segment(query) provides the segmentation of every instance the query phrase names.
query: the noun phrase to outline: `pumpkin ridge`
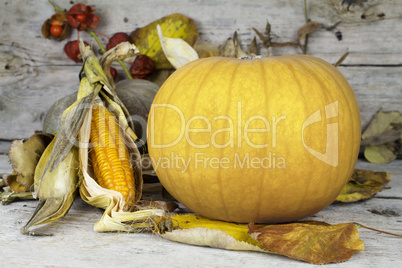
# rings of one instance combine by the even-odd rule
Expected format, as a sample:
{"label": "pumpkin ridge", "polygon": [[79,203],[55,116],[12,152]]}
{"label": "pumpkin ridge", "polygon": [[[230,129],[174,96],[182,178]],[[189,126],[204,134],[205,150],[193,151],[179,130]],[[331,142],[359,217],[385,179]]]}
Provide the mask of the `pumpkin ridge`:
{"label": "pumpkin ridge", "polygon": [[[263,61],[259,61],[259,67],[261,72],[260,73],[261,77],[261,81],[265,81],[263,83],[263,93],[264,91],[266,105],[268,105],[269,101],[268,95],[267,91],[268,91],[265,77],[264,72],[265,74],[265,70],[264,66]],[[263,199],[262,196],[264,192],[265,191],[261,190],[259,193],[259,197],[258,204],[257,209],[258,207],[256,214],[257,218],[260,218],[261,210],[261,204]],[[262,175],[262,178],[260,178],[260,189],[264,189],[266,188],[264,187],[265,177],[264,179]]]}
{"label": "pumpkin ridge", "polygon": [[[349,102],[355,102],[353,103],[357,104],[353,89],[350,85],[349,83],[344,77],[340,71],[336,68],[335,69],[337,73],[335,73],[336,75],[336,77],[334,77],[334,74],[329,73],[327,69],[328,68],[325,68],[324,64],[320,62],[316,62],[316,64],[324,69],[326,73],[328,73],[329,76],[333,78],[334,82],[342,89],[341,91],[344,97],[344,99],[348,101]],[[344,87],[341,87],[339,81],[340,80],[344,80],[351,89],[352,90],[345,90]],[[352,110],[350,106],[348,106],[348,109],[351,113],[352,111]]]}
{"label": "pumpkin ridge", "polygon": [[[291,71],[292,76],[293,74],[294,80],[298,86],[298,92],[300,93],[300,97],[302,98],[304,103],[308,104],[310,101],[306,99],[305,93],[303,89],[303,87],[300,81],[299,82],[299,78],[296,74],[296,68],[300,68],[300,61],[297,57],[293,57],[290,59],[288,59],[289,64],[287,66]],[[300,189],[299,190],[299,191],[304,190],[304,192],[303,196],[306,196],[306,192],[307,194],[311,184],[312,178],[310,178],[306,180],[307,182],[307,186]],[[306,118],[309,114],[308,108],[305,104],[303,107],[304,108],[304,112],[303,117]],[[303,206],[303,202],[297,202],[297,207],[293,210],[296,211],[300,210]],[[314,170],[313,172],[304,170],[304,173],[310,174],[313,173],[314,175]],[[299,176],[295,179],[297,180],[304,176],[304,174],[299,174]],[[312,166],[308,168],[312,171],[313,167],[314,166]],[[302,140],[305,137],[301,137]],[[300,134],[301,136],[301,131]]]}
{"label": "pumpkin ridge", "polygon": [[[320,62],[316,62],[317,66],[323,67],[322,69],[331,77],[338,87],[342,89],[341,92],[344,98],[348,105],[346,105],[349,112],[348,114],[351,114],[355,111],[352,111],[351,103],[349,102],[354,102],[354,99],[349,95],[352,95],[347,93],[352,92],[354,95],[353,90],[347,81],[343,76],[336,73],[336,77],[334,77],[334,74],[329,73],[327,69],[328,68],[325,68],[324,64]],[[339,81],[340,79],[344,79],[347,84],[351,89],[346,92],[345,88],[341,85]],[[350,118],[350,119],[352,127],[355,125],[354,118]],[[348,162],[350,166],[356,164],[352,161],[348,161]],[[341,74],[339,70],[335,69],[340,73]],[[354,104],[358,105],[357,102]],[[355,141],[353,141],[354,145]],[[360,140],[358,143],[360,144]],[[359,124],[360,126],[360,121]]]}
{"label": "pumpkin ridge", "polygon": [[[304,69],[308,72],[310,77],[319,85],[321,89],[325,88],[325,94],[321,94],[320,98],[322,98],[321,101],[328,104],[333,101],[331,100],[334,96],[335,97],[325,84],[321,80],[325,78],[323,75],[316,71],[314,71],[314,69],[318,69],[316,63],[315,65],[315,61],[308,59],[308,63],[304,61],[300,61],[299,64],[304,67]],[[325,183],[325,186],[322,188],[328,189],[333,182],[328,180],[324,180],[323,178],[319,178],[320,182],[321,183]],[[308,182],[305,192],[309,192],[309,188],[311,188],[311,184],[314,179],[315,178],[311,178]],[[320,110],[324,107],[319,107],[321,115],[322,115],[322,110]],[[327,97],[330,93],[331,96],[329,98]],[[319,75],[321,79],[320,80],[317,76]],[[336,172],[339,173],[339,171],[337,168]],[[326,195],[323,193],[321,193],[321,195]],[[333,77],[329,74],[331,78]],[[325,138],[325,143],[326,141],[326,136]],[[306,115],[308,114],[307,112]]]}
{"label": "pumpkin ridge", "polygon": [[[327,87],[324,82],[317,78],[318,71],[315,71],[314,60],[309,60],[311,59],[307,58],[307,61],[302,61],[299,59],[297,60],[298,68],[302,68],[306,73],[306,75],[310,80],[315,82],[318,86],[321,89],[325,89],[325,94],[318,94],[321,92],[312,91],[312,89],[308,87],[309,92],[314,94],[315,98],[319,97],[318,98],[325,103],[329,103],[329,99],[327,98],[327,94],[332,92],[328,92]],[[307,185],[305,188],[305,193],[309,193],[311,187],[312,181],[316,180],[315,179],[314,177],[310,177],[308,181]],[[306,105],[305,110],[305,118],[311,114],[311,111],[308,111]],[[314,172],[308,172],[314,174],[315,174],[314,170],[314,166],[309,168]],[[304,97],[304,92],[301,85],[300,90],[302,92]],[[303,204],[299,202],[299,206],[299,210]],[[322,137],[324,144],[326,141],[326,136],[325,138],[325,142],[323,137]],[[312,96],[308,96],[308,100],[312,98]],[[315,108],[321,109],[324,107],[317,107]],[[324,102],[323,98],[327,99]],[[329,181],[326,181],[328,186]],[[307,101],[306,99],[306,103],[310,103]],[[322,111],[320,111],[320,112],[322,116]],[[299,81],[297,78],[296,76],[296,80]],[[304,138],[306,137],[301,137]],[[326,152],[321,152],[324,153]]]}
{"label": "pumpkin ridge", "polygon": [[[197,202],[199,207],[203,207],[203,205],[201,201],[204,198],[200,198],[198,195],[198,192],[194,184],[194,178],[189,178],[190,185],[191,191],[192,189],[193,196],[196,201]],[[200,91],[197,91],[193,100],[192,106],[193,106],[195,110],[195,103],[197,103],[197,100],[200,93]],[[207,77],[207,74],[205,74],[203,78],[199,77],[199,84],[202,84]],[[189,150],[192,149],[191,146],[186,146],[185,149],[185,155],[189,155]],[[189,70],[186,71],[189,72],[190,72],[200,66],[202,64],[197,64],[196,66]],[[201,61],[204,62],[209,63],[206,61]],[[172,179],[170,178],[169,178],[170,180]]]}
{"label": "pumpkin ridge", "polygon": [[[328,104],[333,101],[334,98],[338,98],[336,93],[334,94],[330,89],[329,91],[327,85],[321,80],[327,80],[329,79],[334,80],[333,75],[326,70],[328,66],[318,64],[318,61],[311,59],[307,58],[307,61],[300,61],[299,63],[303,68],[308,73],[310,78],[314,80],[321,89],[325,89],[325,94],[321,94],[319,97],[322,104]],[[327,179],[321,178],[316,178],[323,184],[322,189],[330,189],[335,180],[339,177],[340,169],[335,169],[336,175],[331,174],[326,176],[332,177],[332,181]],[[308,182],[305,192],[309,192],[309,188],[311,188],[311,184],[313,180],[317,180],[313,176]],[[319,195],[318,199],[322,198],[326,194],[324,192],[320,192]],[[323,71],[329,76],[327,77],[319,72]],[[326,138],[322,137],[323,141],[321,142],[326,143]],[[322,115],[322,107],[316,107],[321,110],[320,112]],[[329,85],[333,81],[328,81]],[[321,71],[316,71],[315,69],[319,70]],[[311,174],[315,174],[314,172]],[[338,149],[339,151],[339,144]],[[327,96],[330,95],[330,97]],[[308,113],[305,114],[308,115]]]}
{"label": "pumpkin ridge", "polygon": [[[162,90],[167,83],[174,83],[174,86],[176,89],[182,80],[176,78],[179,72],[176,70],[173,74],[168,77],[157,92],[154,99],[153,104],[156,104],[156,100],[163,99],[170,99],[175,92],[175,91]],[[155,170],[156,173],[158,177],[162,176],[157,172],[162,172],[169,178],[165,182],[164,188],[169,192],[168,189],[173,189],[178,184],[176,180],[172,179],[173,176],[164,170],[162,171]],[[162,155],[163,149],[161,148],[153,148],[151,149],[159,152],[155,155]],[[165,112],[162,116],[161,122],[165,122],[167,116]],[[204,62],[198,62],[193,64],[192,69],[199,65],[203,63]],[[159,143],[163,140],[164,136],[161,136]],[[151,157],[151,151],[150,153],[151,148],[147,148]],[[175,196],[176,200],[177,198],[180,203],[182,201],[180,200]],[[148,134],[151,131],[147,131]],[[158,159],[154,159],[155,162]],[[157,104],[161,104],[160,102]],[[151,110],[152,112],[152,108],[151,106]],[[151,116],[149,116],[150,120]],[[151,115],[154,116],[156,115]]]}
{"label": "pumpkin ridge", "polygon": [[[194,110],[196,110],[198,97],[201,93],[201,90],[197,90],[193,99],[194,100],[191,106],[192,106]],[[223,58],[218,60],[212,66],[210,70],[212,70],[215,68],[219,67],[219,63],[220,63],[224,61],[229,61],[229,59]],[[203,84],[205,80],[209,78],[208,73],[204,73],[204,77],[198,77],[199,82],[199,86]],[[193,179],[190,179],[191,183],[191,188],[194,195],[196,196],[198,195],[194,185]],[[185,155],[189,155],[189,151],[191,148],[191,146],[186,146],[185,151]],[[197,202],[199,206],[203,207],[203,205],[200,200],[203,200],[197,197],[196,198]],[[227,214],[227,210],[225,205],[226,216]],[[208,61],[204,60],[202,61],[208,63]],[[222,185],[220,185],[221,190],[222,189]],[[221,196],[222,202],[223,204],[223,199]],[[201,64],[196,65],[199,67],[200,65]],[[192,70],[188,70],[189,73]],[[205,174],[205,172],[202,173]]]}
{"label": "pumpkin ridge", "polygon": [[[326,73],[341,90],[339,90],[339,95],[341,95],[343,99],[343,102],[347,102],[341,105],[349,111],[344,114],[353,114],[351,104],[351,100],[353,103],[353,98],[350,98],[349,92],[353,92],[353,90],[345,78],[341,75],[340,71],[335,68],[337,72],[329,72],[326,62],[314,61],[313,63]],[[349,158],[347,162],[347,166],[344,170],[352,170],[349,174],[346,175],[348,179],[352,174],[353,169],[356,162],[357,156],[350,154]],[[354,126],[355,126],[354,118],[352,117],[347,119],[350,121],[350,124],[353,129],[352,132],[355,132]],[[340,82],[340,80],[344,80],[349,86],[351,90],[345,89]],[[339,169],[336,169],[337,174],[336,178],[342,177],[339,175],[344,171]],[[338,153],[340,149],[341,144],[338,144]],[[338,128],[338,137],[343,135],[340,135],[340,131]],[[327,180],[327,188],[331,182]],[[347,137],[347,139],[351,138],[353,139],[354,135],[350,135],[353,137]],[[355,143],[354,139],[351,146]],[[346,157],[346,155],[342,155],[342,157]],[[339,194],[342,189],[342,187],[338,193]],[[347,127],[346,125],[343,127]]]}
{"label": "pumpkin ridge", "polygon": [[[235,65],[235,67],[232,72],[232,74],[228,87],[227,91],[229,96],[228,103],[232,103],[231,101],[233,97],[233,95],[229,93],[233,87],[234,81],[236,78],[236,72],[240,65]],[[222,195],[222,204],[224,208],[224,210],[226,214],[226,218],[232,219],[232,215],[230,215],[229,211],[225,202],[225,197],[224,199]],[[221,169],[219,169],[217,179],[218,177],[219,182],[218,183],[222,193],[224,192],[223,189],[222,177],[221,176],[222,172]],[[229,104],[226,111],[226,115],[229,115],[232,107]],[[222,159],[224,154],[224,150],[220,150],[220,159]]]}

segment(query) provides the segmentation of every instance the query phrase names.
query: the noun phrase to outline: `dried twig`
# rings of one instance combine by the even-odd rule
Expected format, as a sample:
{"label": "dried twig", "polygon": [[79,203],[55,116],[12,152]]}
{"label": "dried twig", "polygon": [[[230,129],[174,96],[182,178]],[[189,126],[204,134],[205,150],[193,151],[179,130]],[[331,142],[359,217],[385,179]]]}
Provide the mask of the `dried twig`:
{"label": "dried twig", "polygon": [[342,63],[346,58],[349,54],[349,52],[347,52],[333,65],[336,67],[337,67],[342,64]]}
{"label": "dried twig", "polygon": [[402,237],[402,235],[389,232],[380,230],[374,228],[368,227],[356,222],[353,223],[355,224],[359,227],[360,227],[371,230],[386,234],[399,237]]}

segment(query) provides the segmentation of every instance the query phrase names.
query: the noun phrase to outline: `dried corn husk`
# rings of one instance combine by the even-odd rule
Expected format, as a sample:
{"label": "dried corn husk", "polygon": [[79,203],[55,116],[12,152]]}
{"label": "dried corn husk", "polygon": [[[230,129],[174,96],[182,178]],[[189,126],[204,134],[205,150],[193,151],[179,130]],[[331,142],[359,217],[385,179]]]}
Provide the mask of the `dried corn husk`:
{"label": "dried corn husk", "polygon": [[157,29],[161,46],[166,57],[173,67],[177,69],[189,62],[195,60],[199,58],[197,53],[187,42],[180,38],[172,38],[164,37],[160,26],[158,23]]}
{"label": "dried corn husk", "polygon": [[33,231],[29,231],[30,227],[35,225],[44,224],[56,221],[65,215],[70,208],[78,192],[79,174],[78,147],[72,147],[62,162],[51,172],[49,170],[45,170],[55,144],[56,139],[55,137],[47,147],[41,157],[35,170],[34,181],[34,189],[33,196],[39,199],[38,205],[31,218],[25,226],[21,228],[21,233],[29,235],[49,235],[51,234],[40,233]]}

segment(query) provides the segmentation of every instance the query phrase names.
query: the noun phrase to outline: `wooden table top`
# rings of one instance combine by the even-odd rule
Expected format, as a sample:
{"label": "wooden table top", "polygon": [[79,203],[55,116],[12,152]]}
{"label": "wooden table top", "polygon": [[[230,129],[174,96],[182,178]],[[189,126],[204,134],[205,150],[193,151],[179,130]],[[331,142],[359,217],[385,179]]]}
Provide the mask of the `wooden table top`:
{"label": "wooden table top", "polygon": [[[21,235],[19,229],[28,221],[36,206],[37,201],[25,201],[15,202],[5,206],[0,206],[0,264],[15,267],[29,266],[36,267],[142,267],[237,267],[243,266],[250,267],[308,267],[310,264],[271,254],[252,252],[242,252],[194,246],[172,242],[152,234],[144,233],[140,234],[126,233],[97,233],[93,231],[93,226],[101,217],[102,211],[87,204],[78,197],[67,215],[59,221],[39,228],[55,235],[50,237],[30,237]],[[354,222],[377,229],[402,234],[402,161],[398,160],[388,165],[374,165],[360,160],[356,168],[380,171],[386,171],[391,173],[391,181],[388,185],[392,188],[379,193],[373,198],[366,201],[348,204],[333,204],[322,211],[306,219],[322,221],[332,224]],[[359,231],[360,239],[364,241],[365,250],[357,253],[348,261],[337,265],[336,267],[399,267],[402,263],[402,239],[392,236],[361,228]],[[0,156],[0,174],[11,171],[5,156]],[[382,216],[374,212],[385,212]]]}

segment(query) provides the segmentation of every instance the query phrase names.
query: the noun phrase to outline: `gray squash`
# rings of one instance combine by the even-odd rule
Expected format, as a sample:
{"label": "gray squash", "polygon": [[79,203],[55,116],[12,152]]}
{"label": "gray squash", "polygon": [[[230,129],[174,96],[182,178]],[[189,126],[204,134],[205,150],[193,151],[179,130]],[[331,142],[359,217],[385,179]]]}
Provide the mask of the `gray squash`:
{"label": "gray squash", "polygon": [[[119,97],[126,107],[134,122],[134,130],[137,136],[140,138],[146,137],[146,125],[150,108],[159,86],[152,82],[140,79],[127,79],[116,83],[116,92]],[[77,92],[72,94],[64,97],[53,104],[48,111],[43,124],[43,131],[47,133],[53,133],[59,130],[62,113],[67,108],[76,101]]]}

